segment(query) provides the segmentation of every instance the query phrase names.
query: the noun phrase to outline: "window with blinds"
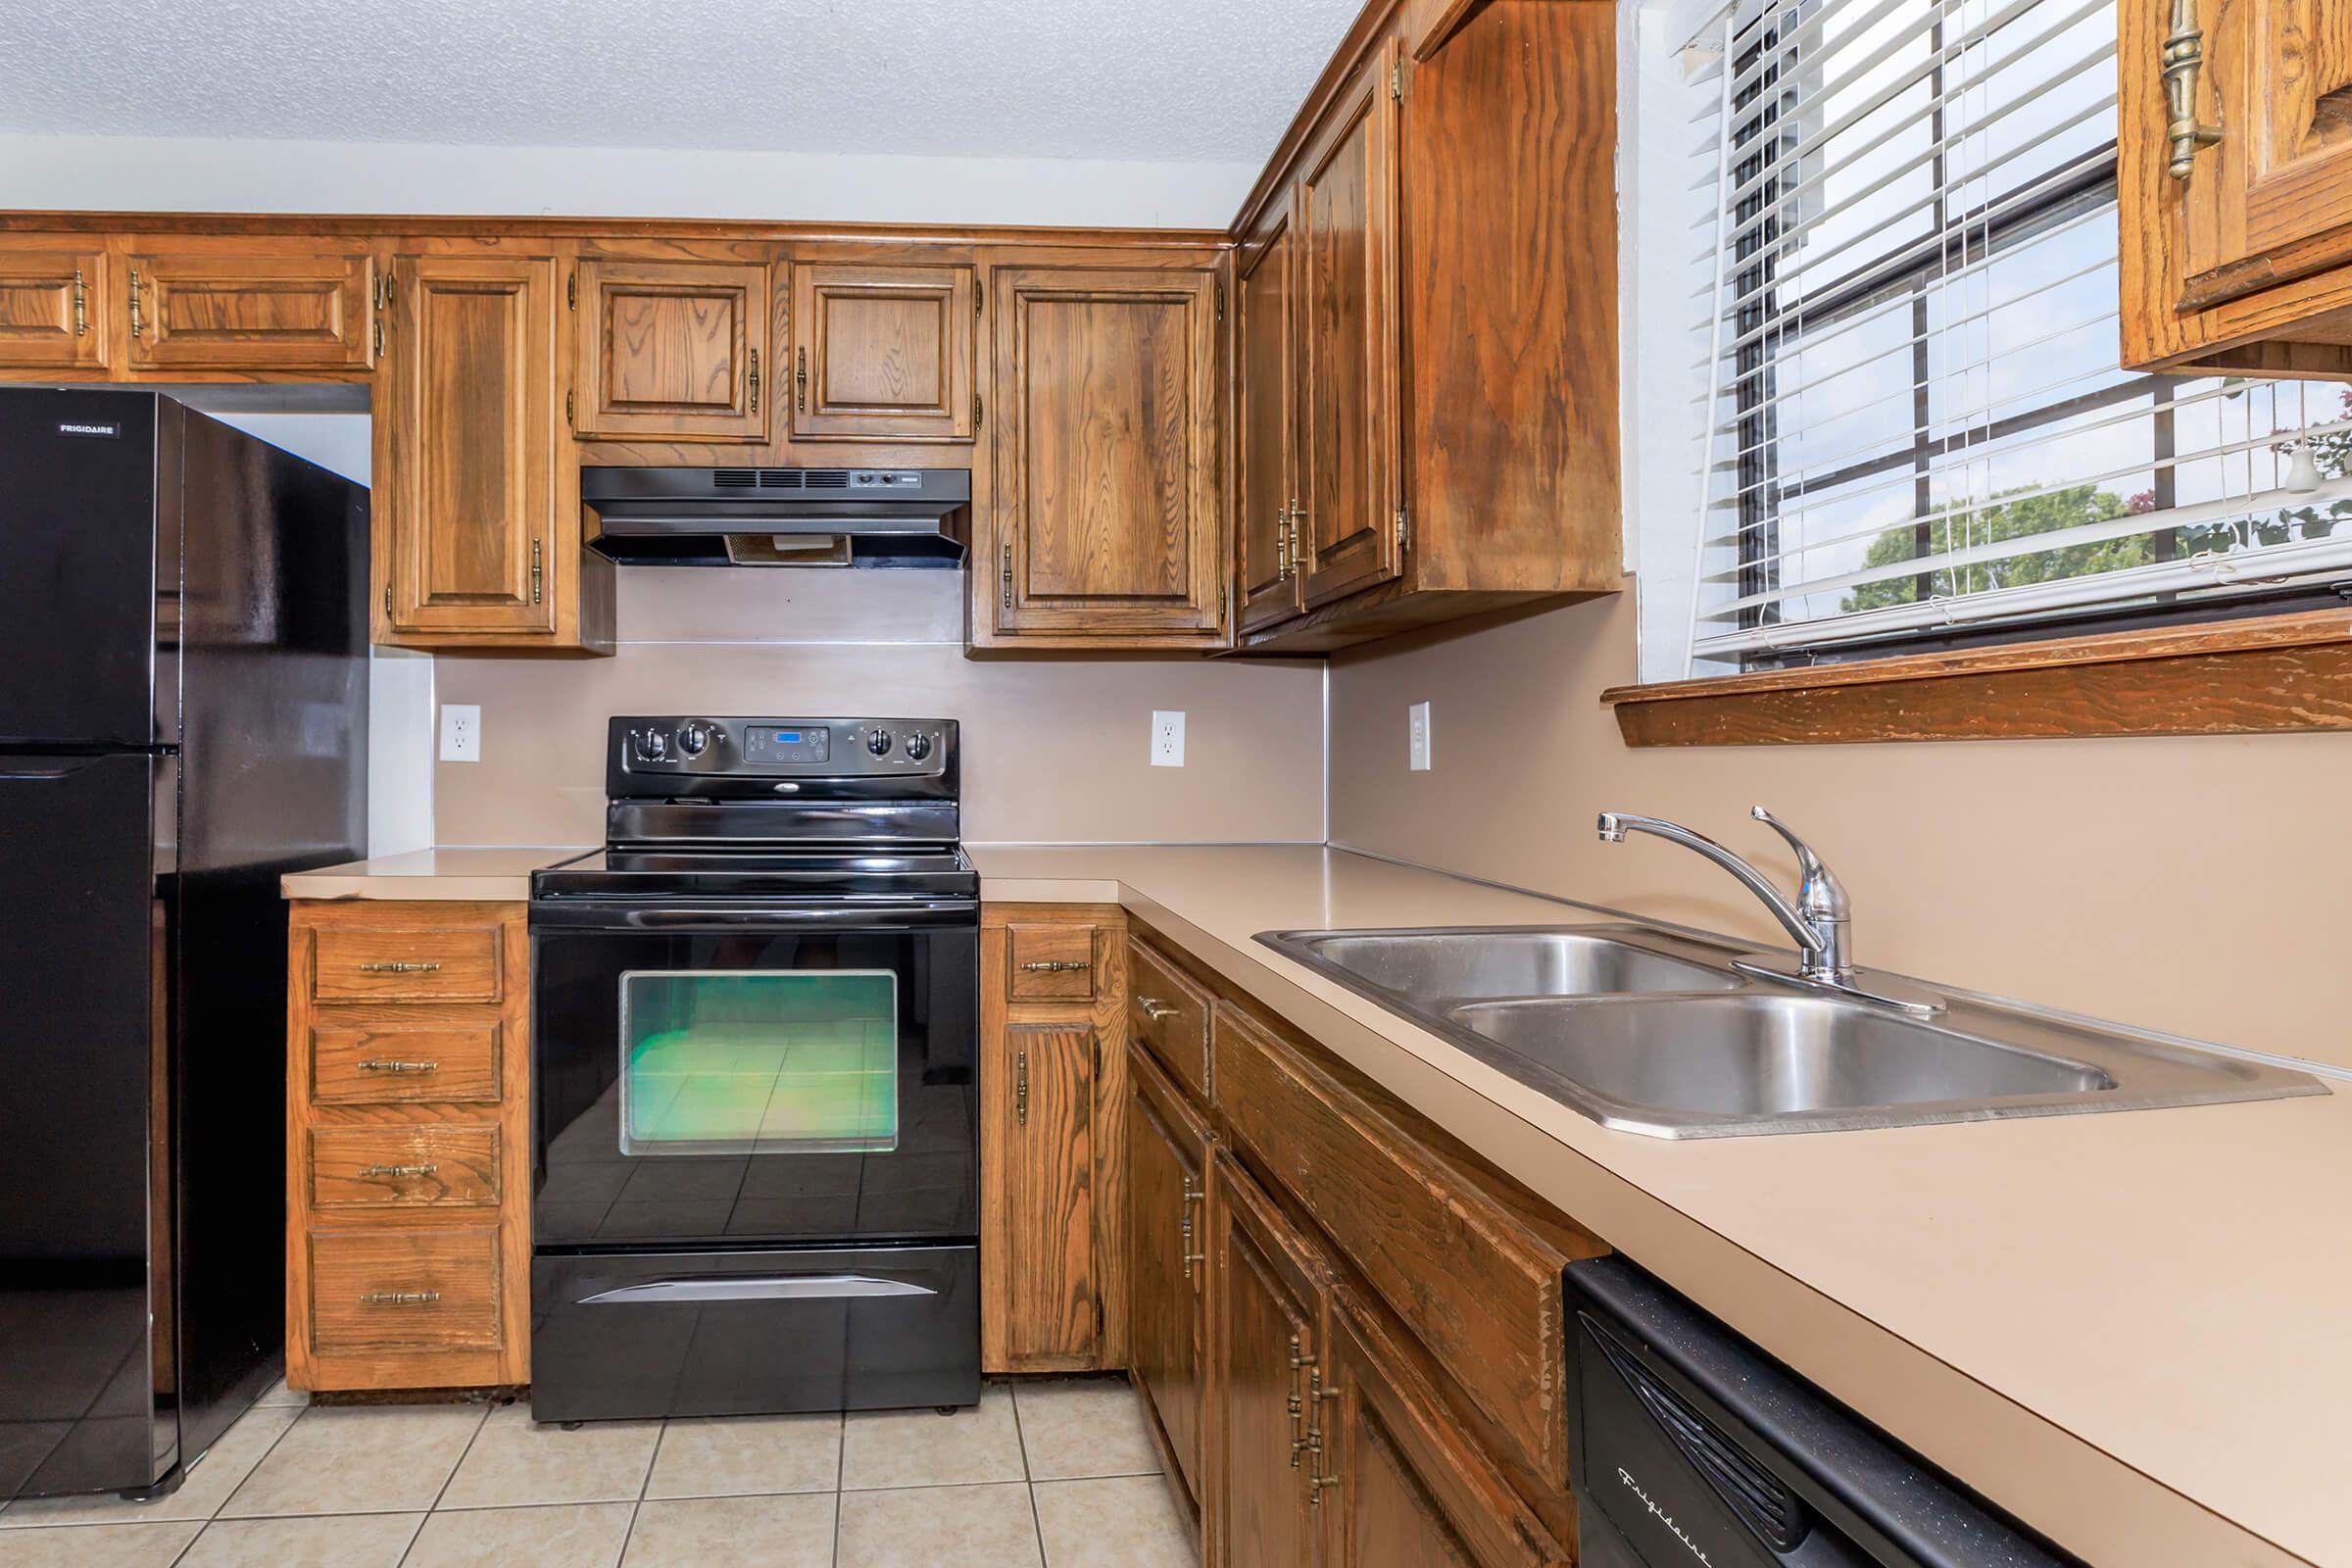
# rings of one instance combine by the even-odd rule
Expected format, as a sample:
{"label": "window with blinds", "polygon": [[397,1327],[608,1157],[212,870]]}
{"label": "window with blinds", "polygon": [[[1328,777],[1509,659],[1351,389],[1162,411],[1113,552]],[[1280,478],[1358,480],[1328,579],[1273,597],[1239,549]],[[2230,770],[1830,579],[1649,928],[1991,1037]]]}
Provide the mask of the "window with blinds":
{"label": "window with blinds", "polygon": [[2115,0],[1745,0],[1727,20],[1706,172],[1719,194],[1702,234],[1714,262],[1708,371],[1712,436],[1688,674],[1704,674],[2020,636],[2143,616],[2223,614],[2326,590],[2352,573],[2352,389],[2340,384],[2147,375],[2118,370]]}

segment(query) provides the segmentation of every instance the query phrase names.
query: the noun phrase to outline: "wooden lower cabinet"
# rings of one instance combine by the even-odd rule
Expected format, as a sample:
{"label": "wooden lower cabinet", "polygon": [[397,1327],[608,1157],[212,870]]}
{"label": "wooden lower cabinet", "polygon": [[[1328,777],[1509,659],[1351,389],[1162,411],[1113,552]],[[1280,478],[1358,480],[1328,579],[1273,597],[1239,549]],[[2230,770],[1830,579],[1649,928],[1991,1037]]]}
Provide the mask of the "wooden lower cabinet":
{"label": "wooden lower cabinet", "polygon": [[979,1086],[982,1363],[988,1373],[1096,1371],[1124,1365],[1126,1314],[1119,1241],[1127,1073],[1117,1026],[1124,1007],[1124,920],[1116,906],[997,906],[982,911]]}
{"label": "wooden lower cabinet", "polygon": [[1126,1127],[1126,1256],[1128,1287],[1128,1362],[1131,1379],[1146,1399],[1176,1478],[1198,1509],[1203,1483],[1203,1296],[1206,1250],[1200,1244],[1212,1136],[1206,1123],[1140,1047],[1129,1047],[1130,1097]]}
{"label": "wooden lower cabinet", "polygon": [[1411,1354],[1381,1327],[1374,1312],[1344,1288],[1334,1293],[1319,1373],[1316,1490],[1325,1563],[1352,1568],[1542,1568],[1575,1561],[1509,1487],[1495,1464],[1448,1410],[1438,1391],[1413,1367]]}
{"label": "wooden lower cabinet", "polygon": [[1318,1249],[1285,1219],[1229,1152],[1219,1151],[1211,1160],[1207,1256],[1209,1295],[1207,1348],[1211,1396],[1206,1563],[1215,1568],[1310,1564],[1315,1558],[1322,1346],[1331,1270]]}
{"label": "wooden lower cabinet", "polygon": [[528,1382],[529,1163],[527,939],[521,903],[296,902],[289,918],[287,1379],[297,1390],[339,1391],[513,1385]]}

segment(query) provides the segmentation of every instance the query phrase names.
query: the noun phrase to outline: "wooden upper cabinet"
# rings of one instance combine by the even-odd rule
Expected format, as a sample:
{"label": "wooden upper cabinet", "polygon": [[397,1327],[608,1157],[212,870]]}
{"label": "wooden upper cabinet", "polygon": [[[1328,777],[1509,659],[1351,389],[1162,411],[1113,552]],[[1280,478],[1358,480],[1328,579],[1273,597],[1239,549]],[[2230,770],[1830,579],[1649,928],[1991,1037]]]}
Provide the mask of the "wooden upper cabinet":
{"label": "wooden upper cabinet", "polygon": [[560,264],[554,256],[438,255],[400,256],[392,264],[393,302],[376,428],[376,549],[390,591],[383,603],[389,633],[552,636],[558,629],[557,575],[572,567],[559,548],[568,508],[571,539],[577,538],[577,480],[564,425],[558,363],[563,297]]}
{"label": "wooden upper cabinet", "polygon": [[1396,576],[1400,564],[1401,471],[1398,429],[1400,363],[1397,257],[1397,101],[1393,87],[1402,46],[1393,38],[1374,51],[1335,103],[1303,161],[1296,191],[1299,244],[1303,423],[1299,451],[1302,601],[1311,608]]}
{"label": "wooden upper cabinet", "polygon": [[1218,425],[1216,275],[1208,270],[1001,268],[996,270],[995,560],[981,562],[995,631],[1133,646],[1203,646],[1219,641],[1226,572],[1215,450]]}
{"label": "wooden upper cabinet", "polygon": [[579,383],[574,432],[580,436],[688,441],[765,441],[775,386],[770,268],[763,263],[598,257],[581,260],[574,279]]}
{"label": "wooden upper cabinet", "polygon": [[102,371],[108,365],[109,330],[108,261],[103,250],[33,238],[28,242],[10,236],[0,239],[0,370],[47,370],[62,373]]}
{"label": "wooden upper cabinet", "polygon": [[960,441],[974,438],[979,416],[974,385],[976,279],[970,266],[814,265],[794,268],[792,419],[793,438],[893,441]]}
{"label": "wooden upper cabinet", "polygon": [[1237,365],[1234,379],[1236,443],[1236,607],[1239,629],[1246,632],[1286,618],[1301,609],[1299,575],[1291,568],[1290,548],[1293,513],[1299,491],[1296,460],[1298,402],[1298,247],[1291,201],[1272,206],[1240,247],[1235,269]]}
{"label": "wooden upper cabinet", "polygon": [[135,246],[123,258],[127,369],[145,372],[210,371],[254,373],[364,371],[374,362],[374,260],[362,249],[327,248],[277,240],[242,252]]}

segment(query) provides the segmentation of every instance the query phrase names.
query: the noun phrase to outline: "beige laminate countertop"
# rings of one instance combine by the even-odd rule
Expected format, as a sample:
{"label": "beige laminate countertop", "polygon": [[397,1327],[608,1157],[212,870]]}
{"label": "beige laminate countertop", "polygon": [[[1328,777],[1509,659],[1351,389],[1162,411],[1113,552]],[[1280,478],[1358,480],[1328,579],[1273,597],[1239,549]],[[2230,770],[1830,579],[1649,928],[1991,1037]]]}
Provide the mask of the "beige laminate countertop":
{"label": "beige laminate countertop", "polygon": [[[1401,1097],[1670,1284],[1860,1412],[2100,1568],[2250,1568],[2298,1563],[2352,1567],[2352,1092],[2238,1104],[1825,1134],[1667,1142],[1606,1129],[1250,940],[1267,929],[1568,922],[1606,917],[1563,904],[1319,847],[969,847],[989,901],[1119,903],[1209,968]],[[574,852],[437,851],[285,879],[289,897],[525,897],[528,870]]]}

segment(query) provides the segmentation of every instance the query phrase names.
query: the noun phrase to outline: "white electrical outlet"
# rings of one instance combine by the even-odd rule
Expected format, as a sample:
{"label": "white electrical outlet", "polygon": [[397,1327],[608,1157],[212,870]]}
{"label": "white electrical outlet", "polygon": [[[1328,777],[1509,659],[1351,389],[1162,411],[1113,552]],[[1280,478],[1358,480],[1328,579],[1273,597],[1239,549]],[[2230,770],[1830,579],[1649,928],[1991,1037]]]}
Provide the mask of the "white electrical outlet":
{"label": "white electrical outlet", "polygon": [[1430,771],[1432,764],[1431,704],[1425,701],[1409,705],[1408,711],[1409,770]]}
{"label": "white electrical outlet", "polygon": [[1152,717],[1150,760],[1152,766],[1180,767],[1184,765],[1186,713],[1182,710],[1153,710]]}
{"label": "white electrical outlet", "polygon": [[474,762],[479,760],[481,710],[478,705],[463,705],[445,704],[440,707],[440,760],[457,762]]}

